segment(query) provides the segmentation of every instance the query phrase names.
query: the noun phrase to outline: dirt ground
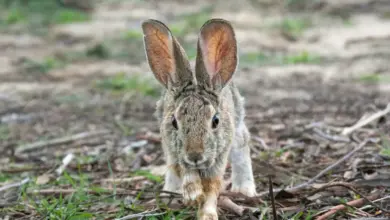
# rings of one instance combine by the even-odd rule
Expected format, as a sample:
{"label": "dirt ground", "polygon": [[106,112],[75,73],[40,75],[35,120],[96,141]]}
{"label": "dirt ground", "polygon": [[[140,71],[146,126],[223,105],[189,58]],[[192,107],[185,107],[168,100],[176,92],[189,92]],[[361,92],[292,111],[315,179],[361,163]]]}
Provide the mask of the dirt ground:
{"label": "dirt ground", "polygon": [[[277,214],[280,219],[369,219],[385,219],[390,216],[390,171],[390,116],[390,0],[285,0],[207,1],[199,0],[135,1],[114,0],[95,2],[93,10],[76,12],[89,18],[79,22],[55,22],[39,28],[27,22],[33,19],[29,13],[25,22],[14,9],[1,6],[3,20],[12,21],[0,26],[0,219],[114,219],[133,215],[133,219],[193,219],[194,209],[182,206],[179,199],[167,205],[150,202],[162,187],[165,168],[154,111],[156,101],[161,89],[151,73],[144,54],[140,24],[144,19],[155,18],[166,23],[184,46],[193,62],[198,30],[208,18],[219,17],[231,21],[235,29],[239,45],[240,65],[234,78],[246,100],[247,123],[252,135],[252,154],[254,171],[259,197],[253,198],[226,194],[236,203],[248,208],[238,213],[231,209],[220,208],[220,219],[274,219],[269,192],[269,175],[272,180]],[[70,160],[62,172],[57,170],[64,162],[64,157]],[[338,205],[346,203],[348,207],[341,210]],[[335,206],[339,211],[330,215]],[[371,203],[361,197],[366,195]]]}

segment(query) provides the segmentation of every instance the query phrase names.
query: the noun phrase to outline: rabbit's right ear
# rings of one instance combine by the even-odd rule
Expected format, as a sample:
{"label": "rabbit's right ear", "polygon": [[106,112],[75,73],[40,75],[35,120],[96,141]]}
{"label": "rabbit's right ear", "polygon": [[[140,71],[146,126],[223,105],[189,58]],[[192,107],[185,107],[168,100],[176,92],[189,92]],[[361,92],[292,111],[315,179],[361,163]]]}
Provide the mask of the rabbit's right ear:
{"label": "rabbit's right ear", "polygon": [[176,85],[181,84],[185,81],[192,80],[192,75],[189,62],[186,54],[176,39],[172,36],[171,32],[167,26],[161,22],[150,18],[142,23],[142,28],[144,36],[144,44],[149,65],[152,71],[159,82],[167,88],[172,82]]}

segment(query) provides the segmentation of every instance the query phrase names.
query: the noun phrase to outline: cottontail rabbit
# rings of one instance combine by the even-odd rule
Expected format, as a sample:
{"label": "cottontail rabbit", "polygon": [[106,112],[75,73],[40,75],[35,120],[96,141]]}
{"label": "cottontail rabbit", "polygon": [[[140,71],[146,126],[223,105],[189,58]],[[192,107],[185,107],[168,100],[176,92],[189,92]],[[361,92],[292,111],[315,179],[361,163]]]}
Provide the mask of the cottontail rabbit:
{"label": "cottontail rabbit", "polygon": [[182,193],[184,200],[187,204],[199,204],[198,219],[218,219],[217,208],[217,198],[222,188],[223,175],[229,158],[232,166],[232,191],[242,193],[248,196],[254,196],[256,192],[252,170],[249,142],[250,136],[244,121],[244,102],[239,92],[231,80],[238,63],[236,37],[232,26],[228,21],[221,19],[212,19],[206,22],[201,28],[199,36],[196,62],[194,72],[191,68],[186,53],[166,25],[159,21],[151,19],[143,22],[142,25],[146,54],[149,65],[156,78],[165,88],[163,95],[157,103],[157,115],[159,120],[162,139],[162,145],[166,158],[168,169],[165,178],[164,190]]}

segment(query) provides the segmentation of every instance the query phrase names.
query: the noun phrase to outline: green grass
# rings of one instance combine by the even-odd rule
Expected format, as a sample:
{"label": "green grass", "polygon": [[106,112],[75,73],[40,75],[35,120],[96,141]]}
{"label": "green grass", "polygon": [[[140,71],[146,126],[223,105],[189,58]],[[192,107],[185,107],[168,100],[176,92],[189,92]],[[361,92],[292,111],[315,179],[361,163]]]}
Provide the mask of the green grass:
{"label": "green grass", "polygon": [[90,18],[88,14],[73,10],[68,9],[64,9],[58,11],[54,18],[55,18],[54,22],[58,24],[64,24],[71,23],[88,21]]}
{"label": "green grass", "polygon": [[390,157],[390,137],[388,137],[383,134],[381,135],[382,145],[381,149],[380,154],[383,155]]}
{"label": "green grass", "polygon": [[262,65],[265,64],[269,64],[275,62],[275,57],[265,54],[261,52],[255,53],[257,52],[252,52],[248,53],[245,53],[240,56],[240,61],[244,63],[253,64],[258,64]]}
{"label": "green grass", "polygon": [[373,73],[371,74],[366,74],[362,76],[361,76],[356,80],[358,81],[372,83],[389,83],[390,81],[390,76],[388,75],[384,75]]}
{"label": "green grass", "polygon": [[7,125],[1,125],[0,123],[0,140],[7,140],[9,138],[10,132],[10,131]]}
{"label": "green grass", "polygon": [[27,20],[26,14],[19,9],[17,8],[11,8],[6,14],[5,20],[5,24],[14,24],[24,22]]}
{"label": "green grass", "polygon": [[150,80],[143,79],[139,76],[141,75],[136,74],[129,76],[127,76],[123,73],[118,73],[118,74],[112,77],[108,77],[108,78],[97,81],[96,84],[97,88],[99,88],[105,90],[109,90],[115,92],[126,92],[133,91],[141,94],[145,96],[149,96],[156,97],[160,95],[160,89],[154,84],[150,83]]}
{"label": "green grass", "polygon": [[135,173],[131,175],[138,176],[143,176],[147,178],[148,180],[158,183],[162,183],[162,178],[159,176],[154,175],[147,171],[141,170],[135,172],[133,172]]}
{"label": "green grass", "polygon": [[36,61],[31,59],[26,59],[22,64],[26,72],[31,73],[35,72],[42,73],[44,74],[49,72],[50,70],[58,68],[62,68],[67,64],[62,60],[58,59],[54,57],[47,57],[40,61]]}
{"label": "green grass", "polygon": [[302,18],[285,18],[277,25],[282,31],[283,32],[288,34],[296,38],[300,37],[304,31],[308,28],[312,26],[312,22],[308,19]]}
{"label": "green grass", "polygon": [[322,60],[321,57],[315,54],[312,54],[306,51],[302,51],[302,52],[295,54],[277,55],[273,55],[267,54],[260,52],[256,52],[244,53],[240,55],[240,62],[244,65],[283,65],[306,64],[316,64],[321,63]]}
{"label": "green grass", "polygon": [[201,27],[207,20],[211,19],[211,14],[213,10],[213,6],[206,6],[199,11],[192,13],[182,15],[178,16],[177,20],[178,22],[173,23],[169,25],[169,27],[175,37],[180,38],[181,38],[190,33],[194,33],[199,31]]}
{"label": "green grass", "polygon": [[60,5],[57,1],[53,0],[42,0],[38,1],[28,0],[30,1],[22,0],[14,0],[10,1],[4,0],[0,0],[0,24],[2,24],[2,28],[6,29],[10,26],[17,24],[21,24],[28,30],[34,33],[39,34],[46,34],[49,27],[55,24],[64,24],[78,22],[82,22],[90,20],[90,15],[84,12],[74,9],[66,8]]}
{"label": "green grass", "polygon": [[127,40],[142,40],[143,36],[144,35],[140,32],[135,30],[129,30],[124,33],[124,38]]}
{"label": "green grass", "polygon": [[[92,189],[85,175],[79,173],[78,175],[71,175],[65,172],[60,178],[41,186],[36,185],[33,183],[28,184],[22,193],[24,198],[32,204],[37,213],[42,217],[49,219],[89,219],[93,217],[97,217],[100,215],[90,211],[89,211],[91,207],[95,202],[100,200],[103,202],[114,202],[107,198],[107,200],[101,199],[102,195],[92,195],[87,193],[84,189]],[[32,194],[27,195],[26,190],[31,190],[43,188],[68,188],[75,189],[75,192],[69,195],[49,196],[42,197],[39,195]]]}
{"label": "green grass", "polygon": [[292,64],[307,63],[305,64],[314,63],[319,63],[321,62],[321,58],[318,56],[311,54],[306,51],[304,51],[300,53],[295,55],[289,55],[284,58],[284,63],[287,64]]}

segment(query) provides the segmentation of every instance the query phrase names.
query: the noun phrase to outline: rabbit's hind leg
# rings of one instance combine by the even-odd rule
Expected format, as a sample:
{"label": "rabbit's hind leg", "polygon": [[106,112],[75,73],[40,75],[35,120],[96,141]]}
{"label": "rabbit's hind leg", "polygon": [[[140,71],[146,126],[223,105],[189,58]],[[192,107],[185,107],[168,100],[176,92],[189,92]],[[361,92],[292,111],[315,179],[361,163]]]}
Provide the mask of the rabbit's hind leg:
{"label": "rabbit's hind leg", "polygon": [[235,192],[239,192],[251,197],[256,195],[256,189],[253,174],[250,153],[250,148],[249,144],[250,136],[248,129],[243,122],[236,131],[236,135],[231,149],[230,156],[230,161],[232,168],[232,186],[231,191]]}

